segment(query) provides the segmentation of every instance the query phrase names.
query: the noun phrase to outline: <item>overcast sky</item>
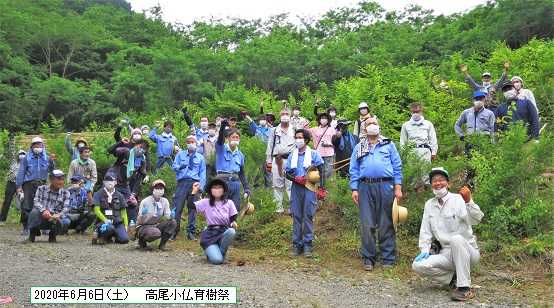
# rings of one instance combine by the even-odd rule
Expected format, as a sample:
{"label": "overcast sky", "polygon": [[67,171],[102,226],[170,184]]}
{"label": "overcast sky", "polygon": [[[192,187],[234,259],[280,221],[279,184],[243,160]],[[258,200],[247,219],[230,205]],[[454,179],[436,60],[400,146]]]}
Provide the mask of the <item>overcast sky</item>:
{"label": "overcast sky", "polygon": [[[133,10],[140,12],[159,3],[162,8],[164,21],[175,23],[189,24],[195,20],[204,19],[212,17],[218,18],[235,17],[246,19],[266,18],[270,16],[288,12],[292,18],[298,15],[316,17],[333,8],[348,6],[353,6],[360,1],[354,0],[243,0],[130,0]],[[486,2],[486,0],[376,0],[387,10],[399,10],[410,4],[417,4],[427,9],[432,9],[438,14],[449,14],[466,11]]]}

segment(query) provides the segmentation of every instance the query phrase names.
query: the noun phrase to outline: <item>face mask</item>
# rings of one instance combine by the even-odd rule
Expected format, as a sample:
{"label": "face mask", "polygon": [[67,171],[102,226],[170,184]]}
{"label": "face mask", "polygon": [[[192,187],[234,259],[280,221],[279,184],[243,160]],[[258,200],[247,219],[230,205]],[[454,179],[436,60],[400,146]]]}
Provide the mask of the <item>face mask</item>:
{"label": "face mask", "polygon": [[299,116],[300,115],[300,111],[298,110],[294,110],[293,113],[294,116]]}
{"label": "face mask", "polygon": [[484,102],[483,101],[479,101],[477,100],[473,102],[474,106],[474,107],[478,108],[482,108],[484,104]]}
{"label": "face mask", "polygon": [[304,146],[305,144],[305,143],[304,139],[295,139],[295,144],[297,148],[300,148]]}
{"label": "face mask", "polygon": [[266,120],[260,120],[259,122],[260,126],[266,126],[267,122]]}
{"label": "face mask", "polygon": [[149,135],[149,130],[144,130],[142,131],[143,135]]}
{"label": "face mask", "polygon": [[202,129],[207,129],[208,127],[208,122],[200,122],[200,125]]}
{"label": "face mask", "polygon": [[422,116],[420,113],[413,113],[412,115],[412,119],[417,122],[417,121],[421,120]]}
{"label": "face mask", "polygon": [[483,82],[483,86],[487,87],[490,86],[491,83],[489,82]]}
{"label": "face mask", "polygon": [[134,141],[138,141],[142,139],[142,135],[140,134],[134,134],[132,137],[132,138]]}
{"label": "face mask", "polygon": [[522,83],[518,82],[514,82],[513,85],[515,89],[519,91],[522,87]]}
{"label": "face mask", "polygon": [[284,115],[282,116],[281,116],[280,120],[282,121],[280,122],[287,123],[288,123],[290,119],[290,117],[285,115]]}
{"label": "face mask", "polygon": [[330,112],[329,114],[333,119],[336,115],[336,113],[334,112]]}
{"label": "face mask", "polygon": [[232,146],[236,146],[235,147],[239,145],[240,141],[238,140],[232,140],[228,143]]}
{"label": "face mask", "polygon": [[168,127],[169,128],[164,128],[164,132],[168,134],[172,132],[172,129]]}
{"label": "face mask", "polygon": [[198,146],[194,143],[189,143],[191,144],[187,144],[187,149],[190,151],[196,151],[197,147]]}
{"label": "face mask", "polygon": [[75,184],[71,184],[71,188],[74,189],[78,189],[82,186],[78,183],[73,183]]}
{"label": "face mask", "polygon": [[41,154],[43,152],[43,148],[41,147],[37,148],[33,148],[33,152],[36,154]]}
{"label": "face mask", "polygon": [[87,161],[90,157],[90,154],[85,154],[87,155],[82,154],[81,157],[81,158],[83,161]]}
{"label": "face mask", "polygon": [[212,188],[211,191],[211,193],[214,198],[218,198],[218,199],[222,197],[224,192],[223,188]]}
{"label": "face mask", "polygon": [[506,100],[515,100],[517,97],[517,93],[515,89],[511,89],[511,90],[504,92],[503,94]]}
{"label": "face mask", "polygon": [[214,129],[212,129],[208,130],[209,137],[210,136],[215,136],[216,132]]}
{"label": "face mask", "polygon": [[328,124],[328,120],[326,119],[321,119],[320,122],[321,125],[324,126]]}
{"label": "face mask", "polygon": [[359,113],[364,116],[368,114],[368,112],[369,112],[367,108],[363,108],[359,110]]}
{"label": "face mask", "polygon": [[448,192],[446,187],[442,187],[444,188],[437,189],[433,189],[433,194],[436,196],[434,197],[440,198],[444,197],[447,193]]}
{"label": "face mask", "polygon": [[105,188],[109,191],[113,191],[114,187],[115,189],[116,181],[104,181],[103,184]]}
{"label": "face mask", "polygon": [[161,189],[153,189],[153,196],[156,198],[161,198],[164,194],[164,190],[163,188]]}
{"label": "face mask", "polygon": [[136,156],[140,156],[144,154],[144,149],[143,149],[139,147],[137,147],[135,151]]}
{"label": "face mask", "polygon": [[25,155],[19,155],[19,160],[23,160],[25,157]]}
{"label": "face mask", "polygon": [[366,127],[367,134],[371,136],[379,135],[380,131],[380,127],[378,125],[374,124],[371,124]]}
{"label": "face mask", "polygon": [[81,148],[85,146],[85,144],[83,143],[78,143],[77,146],[79,148]]}

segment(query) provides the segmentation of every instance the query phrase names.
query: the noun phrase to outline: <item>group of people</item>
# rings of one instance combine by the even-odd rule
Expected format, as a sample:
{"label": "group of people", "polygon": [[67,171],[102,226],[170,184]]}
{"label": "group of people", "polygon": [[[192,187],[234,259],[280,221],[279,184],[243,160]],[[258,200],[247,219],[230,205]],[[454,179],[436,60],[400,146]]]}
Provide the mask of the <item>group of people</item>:
{"label": "group of people", "polygon": [[[39,137],[33,138],[28,152],[12,149],[15,156],[9,170],[4,203],[0,216],[0,221],[5,221],[13,195],[20,201],[21,221],[26,242],[34,242],[37,236],[48,233],[48,241],[55,242],[57,236],[72,229],[81,234],[93,224],[92,244],[102,244],[111,242],[124,243],[137,239],[139,248],[147,248],[148,243],[159,240],[159,249],[166,249],[166,244],[178,236],[185,205],[187,209],[186,239],[196,240],[196,218],[199,213],[206,217],[207,226],[200,234],[200,243],[209,262],[213,264],[223,264],[228,249],[235,237],[242,200],[250,198],[251,192],[245,172],[246,159],[240,148],[241,133],[237,126],[237,118],[217,118],[211,123],[207,117],[201,117],[198,125],[193,122],[187,108],[182,108],[183,117],[191,129],[182,148],[173,132],[173,124],[169,121],[154,125],[163,128],[162,133],[145,125],[134,129],[126,119],[115,130],[115,143],[106,150],[116,159],[105,174],[101,185],[97,185],[98,173],[88,142],[80,137],[73,144],[71,133],[66,136],[66,147],[72,158],[67,174],[55,166],[56,157],[47,153],[44,141]],[[334,106],[321,111],[317,103],[314,112],[316,125],[310,128],[310,120],[302,116],[299,106],[288,108],[285,103],[278,120],[273,114],[264,112],[262,103],[259,117],[255,120],[243,113],[251,133],[265,143],[264,186],[272,188],[276,212],[292,215],[292,255],[311,257],[313,253],[313,223],[319,201],[327,197],[326,180],[334,175],[348,177],[354,203],[359,207],[362,263],[365,270],[372,271],[378,261],[377,244],[383,268],[394,266],[397,257],[392,207],[402,199],[402,162],[394,141],[382,135],[378,119],[370,113],[369,103],[361,102],[358,106],[359,118],[353,121],[338,118]],[[479,261],[479,252],[471,226],[480,222],[483,214],[473,200],[469,189],[464,187],[458,194],[449,192],[449,172],[441,168],[433,168],[427,178],[435,196],[425,204],[419,240],[420,253],[413,262],[413,269],[418,273],[454,287],[453,299],[466,300],[475,296],[471,287],[470,268]],[[516,76],[506,82],[507,63],[501,78],[493,86],[490,73],[483,73],[483,84],[476,83],[467,73],[467,67],[461,67],[474,91],[473,106],[463,111],[455,125],[455,131],[462,140],[470,134],[490,135],[508,129],[510,123],[522,121],[527,127],[529,138],[539,138],[538,107],[531,91],[523,88],[523,80]],[[422,104],[414,103],[410,106],[411,118],[402,125],[399,143],[401,147],[410,147],[421,160],[430,163],[438,156],[437,135],[433,124],[424,118]],[[149,174],[155,176],[166,164],[174,171],[177,184],[172,202],[165,198],[166,183],[158,178],[151,182],[148,197],[141,196],[141,187],[150,182]],[[156,145],[156,164],[150,165],[150,141]],[[493,96],[497,88],[503,92],[504,100],[498,107]],[[120,135],[125,126],[129,126],[130,136],[124,138]],[[285,196],[289,199],[290,207],[285,211]],[[65,189],[65,178],[71,184]]]}

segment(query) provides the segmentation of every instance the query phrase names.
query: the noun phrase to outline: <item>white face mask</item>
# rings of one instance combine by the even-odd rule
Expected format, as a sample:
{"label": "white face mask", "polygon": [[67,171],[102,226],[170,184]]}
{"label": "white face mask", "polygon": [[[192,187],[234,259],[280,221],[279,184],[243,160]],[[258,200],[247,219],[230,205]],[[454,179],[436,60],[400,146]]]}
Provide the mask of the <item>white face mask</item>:
{"label": "white face mask", "polygon": [[239,140],[232,140],[228,143],[232,146],[238,146],[240,142]]}
{"label": "white face mask", "polygon": [[19,160],[23,160],[25,157],[25,155],[19,155]]}
{"label": "white face mask", "polygon": [[78,143],[77,146],[79,148],[81,148],[85,146],[85,144],[83,143]]}
{"label": "white face mask", "polygon": [[267,122],[266,120],[260,120],[259,122],[260,126],[266,126]]}
{"label": "white face mask", "polygon": [[490,86],[491,82],[490,84],[490,80],[489,82],[483,82],[483,86],[487,87]]}
{"label": "white face mask", "polygon": [[300,148],[304,146],[305,144],[305,143],[304,139],[295,139],[295,144],[297,148]]}
{"label": "white face mask", "polygon": [[293,113],[294,116],[299,116],[300,115],[300,111],[298,110],[294,110]]}
{"label": "white face mask", "polygon": [[522,87],[522,83],[520,82],[514,82],[513,85],[515,89],[519,91]]}
{"label": "white face mask", "polygon": [[216,132],[216,130],[212,129],[208,130],[209,137],[210,136],[215,136]]}
{"label": "white face mask", "polygon": [[366,127],[366,131],[369,136],[375,136],[380,134],[380,127],[377,125],[375,124],[371,124]]}
{"label": "white face mask", "polygon": [[438,189],[433,189],[433,194],[436,196],[434,197],[440,198],[444,197],[448,192],[447,188],[445,187]]}
{"label": "white face mask", "polygon": [[359,113],[364,116],[368,114],[369,112],[367,108],[363,108],[359,110]]}
{"label": "white face mask", "polygon": [[161,189],[153,189],[153,196],[156,198],[160,198],[164,195],[164,191],[165,192],[163,188]]}
{"label": "white face mask", "polygon": [[484,106],[484,102],[479,100],[475,100],[474,103],[473,101],[474,107],[478,108],[482,108]]}
{"label": "white face mask", "polygon": [[208,127],[208,122],[203,121],[201,122],[200,123],[200,127],[203,129],[207,129]]}
{"label": "white face mask", "polygon": [[416,121],[416,122],[420,120],[421,120],[422,116],[420,113],[413,113],[412,116],[412,120]]}
{"label": "white face mask", "polygon": [[336,115],[336,113],[334,112],[330,112],[329,114],[333,119]]}
{"label": "white face mask", "polygon": [[143,135],[149,135],[149,130],[146,129],[142,131]]}
{"label": "white face mask", "polygon": [[72,185],[71,183],[71,188],[73,189],[77,189],[81,187],[82,186],[78,183],[73,183]]}
{"label": "white face mask", "polygon": [[134,134],[133,133],[132,138],[134,141],[138,141],[142,139],[142,135],[140,134]]}
{"label": "white face mask", "polygon": [[513,100],[517,98],[517,91],[515,89],[511,89],[511,90],[504,92],[503,94],[506,100],[509,100],[507,101]]}
{"label": "white face mask", "polygon": [[190,151],[196,151],[197,147],[198,146],[194,143],[188,143],[187,145],[187,149]]}
{"label": "white face mask", "polygon": [[281,116],[280,120],[282,121],[280,122],[287,123],[288,123],[290,119],[291,118],[287,115],[282,115],[284,116]]}
{"label": "white face mask", "polygon": [[103,184],[105,188],[109,191],[113,191],[115,187],[116,183],[116,181],[104,181]]}
{"label": "white face mask", "polygon": [[328,120],[323,118],[320,120],[320,124],[323,126],[327,125],[328,124]]}
{"label": "white face mask", "polygon": [[37,148],[33,148],[33,152],[36,154],[41,154],[43,152],[43,148],[41,147]]}

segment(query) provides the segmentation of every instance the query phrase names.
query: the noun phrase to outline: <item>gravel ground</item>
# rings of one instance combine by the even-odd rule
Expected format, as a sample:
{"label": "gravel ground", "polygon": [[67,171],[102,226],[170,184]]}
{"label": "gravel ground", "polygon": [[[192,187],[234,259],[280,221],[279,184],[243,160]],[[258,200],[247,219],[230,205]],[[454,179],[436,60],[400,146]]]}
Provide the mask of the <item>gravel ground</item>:
{"label": "gravel ground", "polygon": [[[209,265],[197,249],[192,252],[174,248],[170,251],[162,252],[156,250],[144,252],[136,249],[136,244],[96,246],[91,246],[89,236],[73,235],[58,237],[58,243],[52,244],[43,241],[48,240],[43,236],[33,244],[20,244],[21,236],[13,226],[0,226],[0,294],[14,297],[14,307],[29,306],[29,287],[40,285],[194,285],[221,285],[238,286],[240,305],[246,307],[407,307],[433,307],[490,306],[505,307],[515,304],[510,294],[478,293],[478,299],[466,304],[450,302],[448,291],[429,287],[430,283],[419,280],[405,283],[384,278],[369,277],[362,274],[357,277],[325,277],[311,269],[282,270],[269,266],[247,264],[243,266],[237,266],[233,259],[232,247],[230,254],[231,262],[220,266]],[[169,248],[177,244],[169,242]]]}

